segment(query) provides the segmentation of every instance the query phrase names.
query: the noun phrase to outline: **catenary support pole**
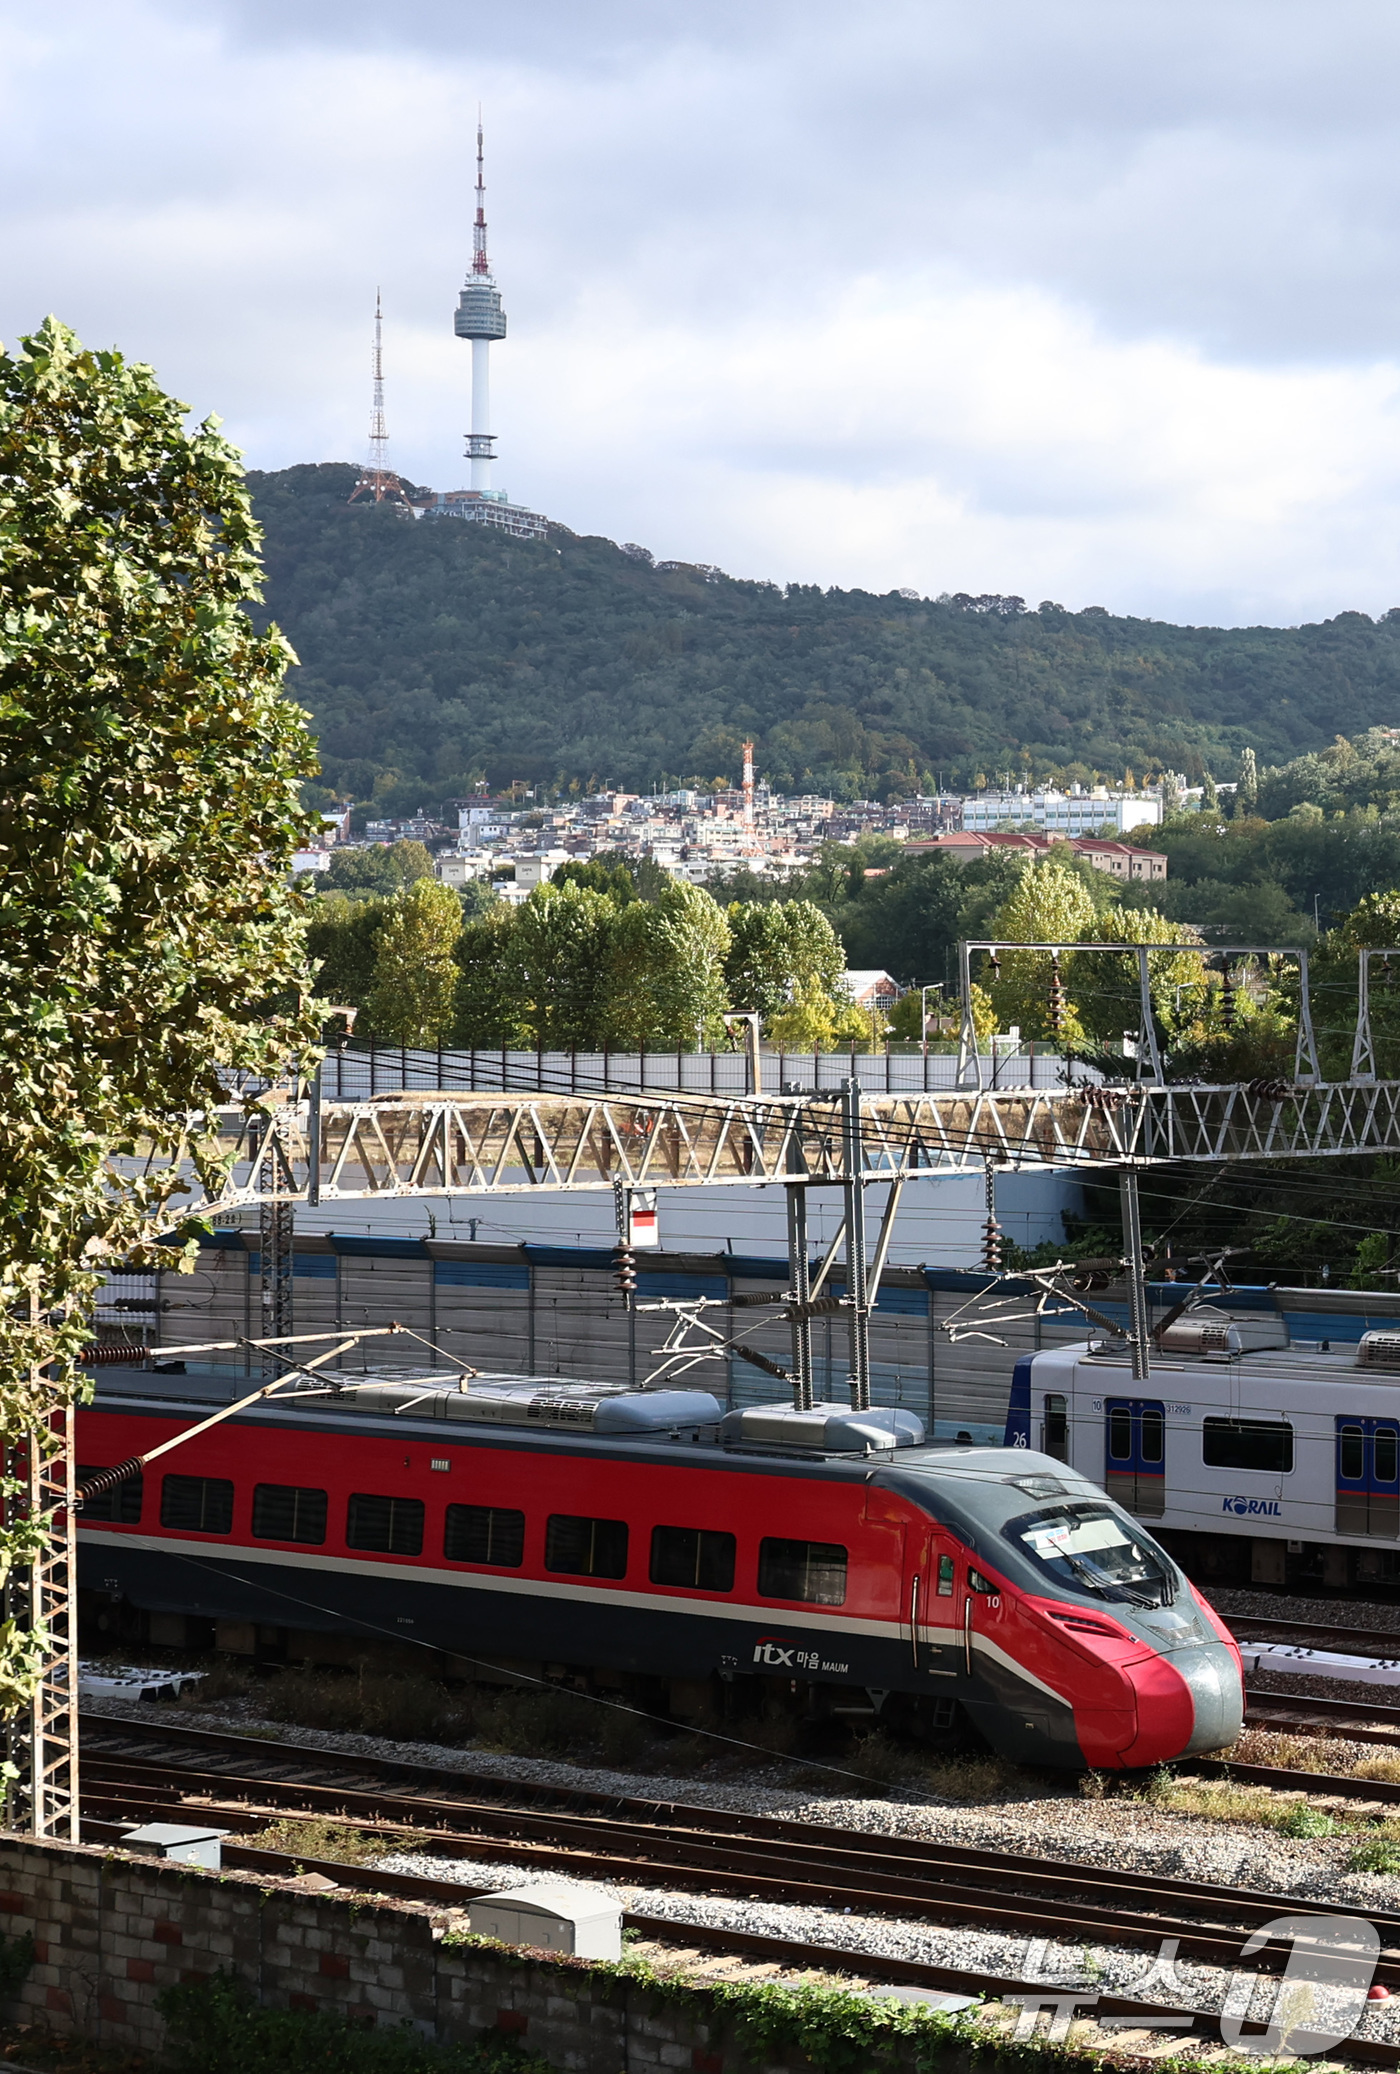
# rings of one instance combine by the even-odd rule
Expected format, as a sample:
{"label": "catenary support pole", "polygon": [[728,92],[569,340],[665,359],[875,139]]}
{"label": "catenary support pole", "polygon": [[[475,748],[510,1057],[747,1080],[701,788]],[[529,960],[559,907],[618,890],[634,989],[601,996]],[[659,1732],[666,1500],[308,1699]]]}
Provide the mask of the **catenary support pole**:
{"label": "catenary support pole", "polygon": [[262,1198],[259,1209],[260,1338],[271,1343],[264,1355],[263,1370],[268,1376],[279,1373],[280,1342],[290,1337],[293,1327],[294,1207],[288,1187],[291,1177],[281,1140],[281,1120],[275,1112],[267,1118],[259,1159],[259,1186]]}
{"label": "catenary support pole", "polygon": [[1147,1381],[1150,1375],[1150,1336],[1137,1172],[1130,1167],[1120,1171],[1120,1197],[1129,1301],[1130,1342],[1133,1376],[1136,1381]]}
{"label": "catenary support pole", "polygon": [[[34,1836],[79,1841],[77,1687],[74,1411],[62,1402],[44,1370],[36,1368],[32,1377],[36,1415],[30,1437],[5,1450],[4,1464],[10,1483],[9,1507],[48,1528],[33,1565],[13,1569],[3,1591],[3,1617],[37,1636],[38,1676],[31,1700],[7,1718],[5,1740],[9,1768],[5,1799],[5,1826]],[[39,1300],[31,1298],[32,1315],[38,1323]]]}
{"label": "catenary support pole", "polygon": [[842,1082],[843,1151],[845,1171],[846,1297],[849,1306],[850,1400],[853,1409],[868,1410],[871,1400],[863,1148],[860,1080],[853,1075]]}
{"label": "catenary support pole", "polygon": [[807,1226],[807,1190],[805,1184],[797,1183],[786,1186],[789,1263],[789,1282],[795,1310],[791,1323],[792,1366],[795,1409],[810,1410],[814,1402],[812,1325],[810,1316],[798,1315],[810,1302],[810,1267]]}

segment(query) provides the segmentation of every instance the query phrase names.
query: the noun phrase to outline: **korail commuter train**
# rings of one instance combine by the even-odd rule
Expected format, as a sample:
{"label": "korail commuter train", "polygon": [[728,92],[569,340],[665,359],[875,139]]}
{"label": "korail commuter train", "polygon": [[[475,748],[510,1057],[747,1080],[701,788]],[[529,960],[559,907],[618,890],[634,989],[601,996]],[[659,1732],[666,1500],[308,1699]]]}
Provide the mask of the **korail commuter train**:
{"label": "korail commuter train", "polygon": [[[112,1642],[142,1639],[348,1662],[372,1640],[421,1645],[427,1666],[489,1679],[542,1678],[632,1698],[659,1714],[704,1725],[788,1709],[809,1719],[842,1714],[935,1743],[978,1735],[1005,1757],[1054,1766],[1129,1769],[1230,1746],[1242,1724],[1240,1657],[1231,1636],[1138,1515],[1149,1480],[1200,1394],[1182,1383],[1159,1405],[1123,1389],[1122,1368],[1082,1350],[1021,1367],[1009,1446],[930,1444],[909,1411],[751,1407],[727,1413],[710,1394],[508,1376],[347,1378],[324,1396],[248,1408],[83,1506],[79,1516],[81,1610]],[[247,1389],[239,1375],[101,1370],[96,1403],[79,1414],[81,1477],[141,1455]],[[1131,1453],[1102,1480],[1121,1401]],[[1273,1496],[1257,1473],[1244,1494]]]}
{"label": "korail commuter train", "polygon": [[1356,1320],[1319,1316],[1314,1325],[1325,1335],[1350,1328],[1347,1337],[1291,1338],[1286,1317],[1256,1310],[1229,1311],[1223,1304],[1189,1312],[1162,1331],[1147,1383],[1134,1383],[1121,1341],[1079,1343],[1023,1357],[1015,1366],[1005,1439],[1009,1446],[1036,1450],[1101,1485],[1110,1499],[1141,1521],[1203,1582],[1381,1589],[1400,1580],[1400,1329],[1356,1330]]}

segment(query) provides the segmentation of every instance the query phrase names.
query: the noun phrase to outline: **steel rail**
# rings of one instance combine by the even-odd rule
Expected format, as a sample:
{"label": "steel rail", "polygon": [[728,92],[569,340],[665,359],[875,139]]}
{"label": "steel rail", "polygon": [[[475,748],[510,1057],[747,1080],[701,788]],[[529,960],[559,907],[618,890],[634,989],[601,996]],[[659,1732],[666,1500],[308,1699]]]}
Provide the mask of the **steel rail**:
{"label": "steel rail", "polygon": [[1390,1660],[1400,1660],[1400,1631],[1326,1625],[1319,1622],[1298,1622],[1266,1618],[1226,1617],[1225,1623],[1239,1642],[1268,1641]]}
{"label": "steel rail", "polygon": [[1340,1699],[1246,1688],[1246,1724],[1251,1726],[1296,1728],[1300,1733],[1332,1734],[1344,1739],[1379,1743],[1400,1749],[1400,1707],[1347,1699]]}

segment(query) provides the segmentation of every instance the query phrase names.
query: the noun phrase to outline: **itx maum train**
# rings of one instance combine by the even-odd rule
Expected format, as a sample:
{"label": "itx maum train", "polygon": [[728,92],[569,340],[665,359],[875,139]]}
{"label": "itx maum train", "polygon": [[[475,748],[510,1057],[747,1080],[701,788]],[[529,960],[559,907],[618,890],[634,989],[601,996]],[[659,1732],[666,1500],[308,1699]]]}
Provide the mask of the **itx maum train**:
{"label": "itx maum train", "polygon": [[[974,1731],[1011,1759],[1071,1767],[1135,1768],[1230,1745],[1242,1724],[1240,1657],[1228,1632],[1144,1525],[1101,1487],[1102,1462],[1071,1463],[1047,1393],[1069,1401],[1082,1350],[1046,1385],[1020,1370],[1011,1446],[925,1445],[922,1423],[907,1411],[750,1407],[726,1414],[709,1394],[504,1376],[347,1378],[323,1396],[243,1411],[86,1505],[78,1516],[82,1610],[113,1642],[141,1637],[271,1649],[317,1661],[377,1639],[420,1644],[447,1668],[489,1679],[544,1677],[626,1696],[674,1718],[703,1724],[764,1709],[862,1716],[935,1743]],[[247,1389],[242,1377],[102,1369],[95,1404],[79,1415],[80,1477],[143,1453]],[[1050,1421],[1045,1449],[1028,1446],[1027,1423]]]}

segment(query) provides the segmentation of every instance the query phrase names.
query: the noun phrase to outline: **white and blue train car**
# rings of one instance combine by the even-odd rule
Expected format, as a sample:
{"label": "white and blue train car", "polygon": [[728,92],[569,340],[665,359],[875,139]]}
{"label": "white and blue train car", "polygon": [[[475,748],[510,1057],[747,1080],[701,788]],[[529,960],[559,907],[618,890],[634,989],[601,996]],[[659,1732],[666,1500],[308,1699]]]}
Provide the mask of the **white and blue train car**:
{"label": "white and blue train car", "polygon": [[1025,1356],[1015,1364],[1006,1443],[1045,1452],[1102,1485],[1108,1496],[1145,1521],[1191,1575],[1203,1582],[1332,1587],[1400,1585],[1400,1329],[1364,1329],[1355,1339],[1291,1338],[1286,1314],[1253,1310],[1232,1314],[1222,1307],[1191,1313],[1164,1330],[1146,1383],[1135,1381],[1122,1341],[1082,1342]]}

